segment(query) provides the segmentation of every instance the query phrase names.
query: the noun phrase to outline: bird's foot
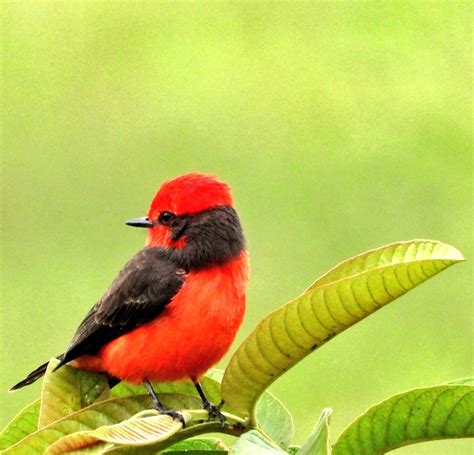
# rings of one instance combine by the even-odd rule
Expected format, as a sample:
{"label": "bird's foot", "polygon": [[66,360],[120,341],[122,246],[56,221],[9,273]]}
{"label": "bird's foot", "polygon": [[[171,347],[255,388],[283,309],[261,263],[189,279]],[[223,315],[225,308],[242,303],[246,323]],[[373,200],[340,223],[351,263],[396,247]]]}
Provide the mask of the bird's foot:
{"label": "bird's foot", "polygon": [[169,409],[159,406],[161,407],[156,407],[157,411],[162,415],[167,415],[171,417],[175,420],[177,420],[181,422],[184,430],[185,426],[186,428],[186,423],[182,414],[178,412],[171,409]]}
{"label": "bird's foot", "polygon": [[186,423],[182,414],[176,411],[166,408],[161,402],[158,398],[155,392],[151,383],[147,380],[143,382],[153,402],[153,406],[160,414],[167,415],[171,417],[175,420],[177,420],[181,422],[184,430]]}
{"label": "bird's foot", "polygon": [[224,415],[220,410],[219,406],[213,405],[212,403],[208,402],[204,405],[204,409],[208,411],[209,417],[209,419],[217,419],[219,420],[221,424],[221,428],[224,428],[225,424],[226,418]]}

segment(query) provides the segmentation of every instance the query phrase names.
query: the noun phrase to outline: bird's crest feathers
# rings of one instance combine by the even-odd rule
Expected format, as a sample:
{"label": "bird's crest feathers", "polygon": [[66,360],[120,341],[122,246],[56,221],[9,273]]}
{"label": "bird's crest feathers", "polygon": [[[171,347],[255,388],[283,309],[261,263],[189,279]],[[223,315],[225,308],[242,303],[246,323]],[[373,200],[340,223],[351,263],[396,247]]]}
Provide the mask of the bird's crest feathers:
{"label": "bird's crest feathers", "polygon": [[189,173],[167,181],[161,185],[152,202],[150,208],[148,215],[149,219],[155,219],[160,212],[165,211],[169,211],[177,215],[198,213],[219,205],[232,206],[233,202],[230,187],[212,175],[196,173]]}

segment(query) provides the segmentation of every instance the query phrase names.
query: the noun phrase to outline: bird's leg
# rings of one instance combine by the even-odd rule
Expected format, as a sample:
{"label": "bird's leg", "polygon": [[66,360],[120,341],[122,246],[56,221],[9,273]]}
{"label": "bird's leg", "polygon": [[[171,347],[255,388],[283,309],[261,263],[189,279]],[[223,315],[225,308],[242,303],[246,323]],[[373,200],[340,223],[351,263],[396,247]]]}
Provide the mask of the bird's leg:
{"label": "bird's leg", "polygon": [[153,401],[155,409],[161,414],[167,415],[171,417],[175,420],[179,420],[182,424],[185,429],[185,422],[184,418],[182,414],[176,411],[167,408],[161,403],[156,394],[150,382],[148,381],[144,381],[144,384],[150,396]]}
{"label": "bird's leg", "polygon": [[193,383],[201,398],[203,403],[203,408],[209,412],[209,418],[218,418],[221,424],[222,429],[225,423],[225,417],[220,410],[219,406],[214,405],[210,402],[200,384],[198,381],[193,379]]}

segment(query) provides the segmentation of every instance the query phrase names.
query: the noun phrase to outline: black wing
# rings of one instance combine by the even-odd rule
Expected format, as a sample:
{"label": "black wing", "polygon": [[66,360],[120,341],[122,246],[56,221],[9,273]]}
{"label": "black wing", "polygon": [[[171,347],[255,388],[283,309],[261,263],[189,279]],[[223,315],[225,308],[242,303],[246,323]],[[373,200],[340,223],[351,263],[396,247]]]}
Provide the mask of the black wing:
{"label": "black wing", "polygon": [[116,278],[106,293],[89,312],[78,328],[58,367],[84,354],[95,354],[108,342],[157,317],[180,289],[185,280],[185,274],[183,270],[168,258],[164,250],[160,248],[145,248],[136,254],[125,266]]}

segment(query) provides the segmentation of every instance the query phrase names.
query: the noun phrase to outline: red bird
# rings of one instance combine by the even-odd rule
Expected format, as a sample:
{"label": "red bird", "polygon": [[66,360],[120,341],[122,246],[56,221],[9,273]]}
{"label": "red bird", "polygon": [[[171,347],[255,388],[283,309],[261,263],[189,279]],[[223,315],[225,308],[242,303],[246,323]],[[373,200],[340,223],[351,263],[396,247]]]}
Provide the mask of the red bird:
{"label": "red bird", "polygon": [[[77,368],[103,372],[116,379],[145,385],[158,410],[184,422],[180,414],[165,408],[159,401],[151,385],[151,381],[171,381],[189,378],[193,381],[209,414],[224,419],[218,408],[209,402],[198,381],[203,374],[223,357],[230,347],[244,316],[246,286],[248,279],[248,260],[242,228],[233,204],[230,187],[212,176],[192,173],[164,182],[156,193],[146,217],[129,220],[125,224],[148,229],[146,246],[133,257],[120,272],[102,298],[94,305],[80,325],[63,355],[59,356],[60,366],[68,364]],[[48,363],[40,366],[12,388],[14,390],[32,383],[43,375]]]}

